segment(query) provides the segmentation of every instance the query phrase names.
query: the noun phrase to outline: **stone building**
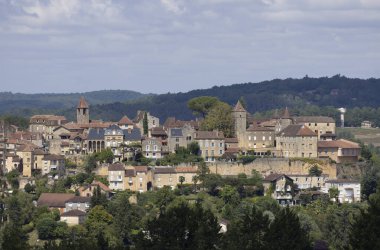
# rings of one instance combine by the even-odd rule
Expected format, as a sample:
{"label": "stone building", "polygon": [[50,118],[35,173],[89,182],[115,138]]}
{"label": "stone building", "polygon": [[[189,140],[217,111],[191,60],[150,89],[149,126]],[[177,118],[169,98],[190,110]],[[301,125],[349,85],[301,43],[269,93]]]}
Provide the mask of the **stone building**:
{"label": "stone building", "polygon": [[198,143],[199,144],[200,152],[201,157],[205,159],[206,162],[213,162],[222,157],[225,151],[225,144],[224,140],[225,140],[223,132],[219,131],[197,131],[195,135],[195,139]]}
{"label": "stone building", "polygon": [[89,124],[90,122],[89,107],[84,97],[82,96],[80,99],[80,100],[77,107],[77,124]]}
{"label": "stone building", "polygon": [[309,158],[317,158],[317,134],[315,133],[305,125],[289,125],[284,129],[277,134],[276,139],[276,148],[279,152],[280,156],[288,158],[296,157]]}
{"label": "stone building", "polygon": [[294,117],[294,120],[295,124],[305,125],[313,131],[318,135],[318,140],[320,140],[322,135],[335,135],[336,131],[336,127],[334,118],[323,116],[301,116],[299,117]]}
{"label": "stone building", "polygon": [[318,144],[318,157],[323,158],[329,158],[333,160],[338,163],[340,163],[357,162],[359,159],[361,148],[358,143],[357,143],[342,139],[338,140],[332,141],[319,141]]}
{"label": "stone building", "polygon": [[29,127],[29,131],[33,133],[41,133],[44,137],[44,138],[48,140],[53,138],[53,133],[54,129],[62,125],[67,123],[67,119],[63,116],[49,115],[35,115],[30,118]]}

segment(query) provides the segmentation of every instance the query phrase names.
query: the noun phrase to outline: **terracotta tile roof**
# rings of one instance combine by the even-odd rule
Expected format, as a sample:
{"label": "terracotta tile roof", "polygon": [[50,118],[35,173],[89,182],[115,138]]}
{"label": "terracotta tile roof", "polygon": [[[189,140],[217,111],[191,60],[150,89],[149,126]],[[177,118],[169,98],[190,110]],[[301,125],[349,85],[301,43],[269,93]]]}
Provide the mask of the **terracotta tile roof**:
{"label": "terracotta tile roof", "polygon": [[167,136],[167,134],[165,130],[164,131],[163,127],[153,127],[151,130],[151,135],[154,136]]}
{"label": "terracotta tile roof", "polygon": [[360,184],[360,181],[347,179],[332,179],[334,180],[329,180],[325,182],[328,183],[346,183],[353,184],[355,183]]}
{"label": "terracotta tile roof", "polygon": [[125,117],[124,115],[118,123],[120,125],[132,125],[134,124],[125,114]]}
{"label": "terracotta tile roof", "polygon": [[30,144],[24,144],[26,145],[21,145],[19,149],[18,150],[18,151],[23,152],[33,152],[37,147],[38,149],[38,146]]}
{"label": "terracotta tile roof", "polygon": [[224,135],[223,132],[219,131],[197,131],[196,134],[196,140],[209,139],[216,139],[221,140],[219,139],[224,139]]}
{"label": "terracotta tile roof", "polygon": [[238,101],[235,106],[233,110],[233,111],[238,112],[246,112],[245,108],[243,106],[240,101]]}
{"label": "terracotta tile roof", "polygon": [[81,95],[77,108],[81,109],[85,108],[89,108],[89,107],[84,97],[82,96]]}
{"label": "terracotta tile roof", "polygon": [[103,191],[107,191],[108,192],[112,191],[108,186],[101,182],[95,180],[90,184],[93,186],[99,186]]}
{"label": "terracotta tile roof", "polygon": [[49,207],[65,207],[65,205],[66,201],[74,197],[75,196],[74,194],[62,193],[42,193],[37,202],[38,207],[39,206],[43,206],[45,205]]}
{"label": "terracotta tile roof", "polygon": [[125,169],[124,164],[120,163],[113,163],[115,164],[111,164],[108,168],[108,171],[124,171]]}
{"label": "terracotta tile roof", "polygon": [[295,122],[298,123],[335,123],[335,120],[333,118],[325,116],[301,116],[297,117],[294,117]]}
{"label": "terracotta tile roof", "polygon": [[39,149],[35,149],[34,151],[34,155],[45,155],[48,153],[44,151],[45,150]]}
{"label": "terracotta tile roof", "polygon": [[143,172],[147,173],[148,171],[148,167],[146,166],[134,166],[135,171],[138,172]]}
{"label": "terracotta tile roof", "polygon": [[185,167],[179,166],[175,168],[175,172],[180,173],[196,173],[197,171],[197,167],[195,166],[187,166]]}
{"label": "terracotta tile roof", "polygon": [[90,197],[74,196],[74,197],[67,200],[66,203],[72,202],[73,203],[89,203],[91,201],[91,197]]}
{"label": "terracotta tile roof", "polygon": [[155,167],[154,169],[154,173],[157,174],[161,174],[176,173],[175,169],[173,168],[175,167]]}
{"label": "terracotta tile roof", "polygon": [[306,126],[298,124],[296,125],[290,125],[278,133],[279,136],[291,137],[304,136],[317,136],[315,132],[314,132]]}
{"label": "terracotta tile roof", "polygon": [[224,151],[227,153],[234,153],[235,154],[240,152],[240,149],[238,148],[229,148]]}
{"label": "terracotta tile roof", "polygon": [[61,214],[61,217],[76,217],[85,216],[86,214],[86,213],[80,210],[71,210],[66,212],[65,212]]}
{"label": "terracotta tile roof", "polygon": [[236,138],[225,138],[225,143],[238,143],[238,139]]}
{"label": "terracotta tile roof", "polygon": [[357,143],[342,139],[338,140],[332,141],[318,141],[318,148],[338,148],[355,149],[360,149],[360,147],[358,143]]}
{"label": "terracotta tile roof", "polygon": [[266,127],[258,126],[250,125],[248,129],[246,130],[249,131],[253,132],[256,131],[263,131],[274,132],[274,127]]}

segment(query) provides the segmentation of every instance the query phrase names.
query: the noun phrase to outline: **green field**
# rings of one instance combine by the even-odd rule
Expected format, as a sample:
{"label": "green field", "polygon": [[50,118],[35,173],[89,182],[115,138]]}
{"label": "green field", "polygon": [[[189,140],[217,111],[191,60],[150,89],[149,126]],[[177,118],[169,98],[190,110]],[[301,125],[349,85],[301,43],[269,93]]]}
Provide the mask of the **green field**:
{"label": "green field", "polygon": [[370,129],[363,128],[352,127],[348,128],[337,128],[337,134],[344,131],[344,132],[348,132],[354,135],[355,139],[357,139],[365,143],[366,144],[372,144],[377,147],[380,147],[380,128],[368,128]]}

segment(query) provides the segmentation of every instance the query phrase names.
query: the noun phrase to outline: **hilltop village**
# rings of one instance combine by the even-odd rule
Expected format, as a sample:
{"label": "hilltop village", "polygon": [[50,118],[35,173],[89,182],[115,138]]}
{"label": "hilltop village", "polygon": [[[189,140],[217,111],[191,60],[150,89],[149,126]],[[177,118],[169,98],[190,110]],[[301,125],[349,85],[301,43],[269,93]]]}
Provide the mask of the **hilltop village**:
{"label": "hilltop village", "polygon": [[[196,120],[179,120],[171,116],[163,123],[149,111],[138,111],[134,119],[124,116],[115,122],[91,119],[90,106],[82,96],[76,108],[76,121],[68,121],[64,116],[50,115],[35,115],[31,117],[28,130],[20,130],[16,126],[2,123],[1,151],[2,165],[2,193],[5,201],[2,206],[9,213],[9,200],[25,193],[34,207],[29,209],[38,215],[30,215],[32,221],[26,220],[31,235],[37,231],[40,240],[67,239],[59,233],[49,234],[48,230],[58,230],[63,224],[73,227],[84,224],[88,237],[100,237],[91,234],[91,223],[98,223],[102,216],[94,220],[94,213],[105,213],[112,217],[131,216],[135,213],[125,209],[131,205],[146,211],[136,217],[142,219],[158,213],[163,217],[168,198],[173,203],[173,194],[191,203],[203,200],[203,206],[212,208],[218,219],[218,233],[226,233],[231,221],[238,222],[240,206],[246,206],[248,201],[277,216],[278,207],[303,207],[309,209],[320,202],[328,207],[338,204],[359,204],[363,200],[361,180],[338,172],[343,168],[363,164],[363,145],[344,139],[337,139],[335,121],[331,117],[319,116],[292,116],[288,107],[278,111],[270,119],[257,119],[247,111],[240,100],[232,107],[225,103],[221,104],[228,110],[226,117],[217,117],[216,122],[222,124],[221,128],[205,129],[210,115],[199,115]],[[145,220],[134,225],[138,233],[147,224]],[[44,216],[49,216],[51,229],[45,223]],[[109,224],[115,231],[117,220]],[[112,210],[112,206],[119,206],[120,210]],[[147,240],[146,236],[141,236],[142,241]],[[322,219],[324,224],[331,220]],[[128,234],[127,239],[136,237]],[[321,239],[316,236],[310,240]]]}
{"label": "hilltop village", "polygon": [[[327,193],[330,187],[338,187],[340,202],[360,202],[360,184],[355,180],[337,179],[335,163],[358,162],[360,154],[360,147],[357,143],[342,139],[336,140],[336,125],[333,118],[318,116],[305,116],[299,117],[291,116],[287,108],[275,115],[272,119],[256,120],[246,111],[240,101],[233,107],[234,137],[226,137],[221,130],[201,131],[199,120],[185,121],[170,117],[163,123],[149,112],[139,111],[133,120],[126,116],[115,122],[107,122],[90,119],[90,106],[82,96],[76,109],[77,122],[69,122],[64,116],[48,115],[35,115],[30,118],[29,131],[20,131],[12,125],[6,134],[3,170],[5,174],[16,170],[20,172],[22,177],[21,189],[28,183],[33,184],[33,178],[36,174],[49,175],[53,180],[80,171],[67,165],[81,165],[87,155],[108,152],[112,157],[103,162],[93,171],[98,175],[106,178],[109,184],[107,190],[128,190],[140,192],[168,186],[174,189],[180,183],[191,184],[198,171],[198,165],[193,162],[179,162],[174,165],[161,166],[163,158],[182,149],[195,148],[194,154],[202,159],[209,167],[212,172],[218,172],[227,176],[237,176],[242,173],[250,175],[253,170],[264,176],[264,181],[276,187],[272,196],[282,204],[292,204],[296,202],[285,188],[284,180],[297,185],[299,190],[314,188]],[[136,162],[136,158],[144,158],[146,165],[134,166],[130,164]],[[317,175],[311,175],[310,168],[323,172]],[[278,167],[269,168],[270,164]],[[180,176],[185,177],[181,182]],[[258,162],[256,167],[254,158]],[[290,167],[293,161],[294,167]]]}

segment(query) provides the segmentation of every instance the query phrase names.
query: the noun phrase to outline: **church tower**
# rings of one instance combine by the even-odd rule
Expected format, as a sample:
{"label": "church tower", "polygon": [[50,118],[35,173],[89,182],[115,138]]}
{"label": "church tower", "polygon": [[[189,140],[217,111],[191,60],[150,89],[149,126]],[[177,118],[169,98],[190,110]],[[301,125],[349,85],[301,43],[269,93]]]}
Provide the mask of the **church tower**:
{"label": "church tower", "polygon": [[90,122],[89,115],[89,107],[84,97],[82,96],[80,99],[79,103],[77,107],[77,123],[80,124],[87,124]]}
{"label": "church tower", "polygon": [[239,101],[238,101],[233,110],[233,114],[235,126],[234,127],[235,131],[235,135],[238,139],[244,137],[247,127],[247,112]]}

